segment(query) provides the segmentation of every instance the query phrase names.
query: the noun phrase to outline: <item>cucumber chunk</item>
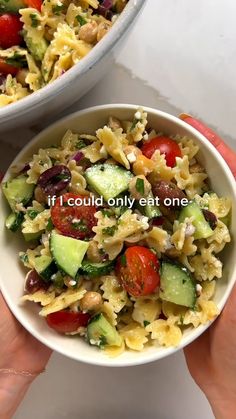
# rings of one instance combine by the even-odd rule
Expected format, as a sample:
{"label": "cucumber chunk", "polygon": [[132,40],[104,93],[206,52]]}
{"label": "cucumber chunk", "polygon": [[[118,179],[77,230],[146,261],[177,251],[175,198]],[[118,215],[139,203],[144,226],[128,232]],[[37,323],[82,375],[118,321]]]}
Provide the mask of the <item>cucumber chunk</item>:
{"label": "cucumber chunk", "polygon": [[[159,207],[156,205],[151,205],[147,204],[144,208],[145,215],[150,219],[151,219],[162,216],[162,214]],[[147,203],[149,199],[153,199],[154,198],[152,193],[150,193],[150,194],[147,198]]]}
{"label": "cucumber chunk", "polygon": [[29,27],[27,31],[23,31],[23,34],[24,40],[28,49],[36,61],[40,61],[40,63],[43,59],[49,44],[48,43],[37,28],[35,28]]}
{"label": "cucumber chunk", "polygon": [[35,186],[34,184],[28,184],[27,181],[27,177],[23,175],[22,175],[3,183],[2,186],[3,193],[5,196],[12,210],[15,211],[16,207],[17,204],[21,203],[25,206],[31,199],[32,198]]}
{"label": "cucumber chunk", "polygon": [[87,251],[89,244],[88,242],[77,240],[73,238],[64,236],[57,233],[54,229],[51,234],[50,243],[50,248],[54,259],[58,268],[62,270],[71,277],[75,278],[78,271],[81,266],[84,257]]}
{"label": "cucumber chunk", "polygon": [[117,196],[128,189],[130,179],[133,177],[132,173],[119,166],[108,164],[100,164],[87,169],[85,173],[85,177],[89,186],[99,194],[103,196],[106,201]]}
{"label": "cucumber chunk", "polygon": [[114,261],[108,261],[101,263],[94,263],[90,262],[87,260],[86,260],[82,262],[81,273],[88,276],[95,277],[105,275],[111,272],[114,268]]}
{"label": "cucumber chunk", "polygon": [[196,291],[196,283],[194,279],[188,270],[184,267],[167,262],[163,262],[161,269],[161,276],[160,299],[179,305],[191,308],[194,308],[196,301],[197,296]]}
{"label": "cucumber chunk", "polygon": [[26,8],[26,5],[23,0],[0,0],[0,13],[4,12],[17,13],[20,9],[25,8]]}
{"label": "cucumber chunk", "polygon": [[206,220],[202,211],[199,205],[194,201],[192,201],[185,207],[181,210],[179,217],[179,221],[180,223],[184,222],[186,218],[194,217],[192,223],[195,228],[194,238],[197,239],[205,239],[209,237],[213,234],[213,230],[211,228],[209,224]]}
{"label": "cucumber chunk", "polygon": [[11,213],[7,218],[5,224],[7,228],[8,229],[13,232],[16,232],[19,228],[24,218],[24,214],[21,212],[17,212],[19,213]]}
{"label": "cucumber chunk", "polygon": [[44,231],[43,230],[38,232],[32,233],[23,233],[24,238],[26,242],[34,241],[39,240]]}
{"label": "cucumber chunk", "polygon": [[57,269],[56,265],[51,257],[46,255],[41,255],[43,256],[36,257],[34,261],[35,269],[39,275],[40,276],[46,281],[48,281],[50,280],[52,275],[57,271]]}
{"label": "cucumber chunk", "polygon": [[122,342],[122,338],[117,331],[115,327],[112,326],[104,316],[104,315],[100,313],[93,317],[90,321],[87,328],[87,337],[90,344],[95,345],[100,347],[109,346],[121,346]]}

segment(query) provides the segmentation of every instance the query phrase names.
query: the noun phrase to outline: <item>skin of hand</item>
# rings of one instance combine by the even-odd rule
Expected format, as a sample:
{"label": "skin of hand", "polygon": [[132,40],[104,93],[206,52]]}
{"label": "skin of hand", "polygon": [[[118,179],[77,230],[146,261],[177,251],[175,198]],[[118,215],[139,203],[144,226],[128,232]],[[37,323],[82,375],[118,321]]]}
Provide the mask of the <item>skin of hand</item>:
{"label": "skin of hand", "polygon": [[[190,373],[197,384],[205,394],[209,401],[215,416],[218,419],[236,419],[236,285],[221,315],[207,331],[195,341],[184,349],[185,356]],[[236,153],[231,149],[211,130],[206,127],[203,126],[203,133],[213,144],[227,162],[234,176],[236,176]],[[201,123],[193,119],[193,125],[190,117],[189,121],[192,126],[198,127]],[[205,128],[209,130],[210,134],[207,137]],[[184,121],[188,122],[185,115]]]}
{"label": "skin of hand", "polygon": [[[36,375],[41,371],[43,371],[50,357],[52,351],[39,342],[22,327],[9,310],[0,292],[0,337],[0,369],[14,369],[17,371],[27,371]],[[0,419],[10,419],[21,401],[30,384],[33,382],[34,377],[25,377],[20,375],[4,374],[0,372]]]}

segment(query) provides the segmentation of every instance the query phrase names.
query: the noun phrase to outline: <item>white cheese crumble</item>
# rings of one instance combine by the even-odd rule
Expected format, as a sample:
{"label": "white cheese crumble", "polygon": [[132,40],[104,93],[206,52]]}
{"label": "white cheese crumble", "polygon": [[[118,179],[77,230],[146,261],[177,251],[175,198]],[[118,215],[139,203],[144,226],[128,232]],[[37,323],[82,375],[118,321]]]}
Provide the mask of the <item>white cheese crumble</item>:
{"label": "white cheese crumble", "polygon": [[199,284],[197,284],[196,287],[196,291],[198,296],[200,296],[202,292],[202,286]]}
{"label": "white cheese crumble", "polygon": [[134,119],[141,120],[142,116],[141,112],[139,111],[137,111],[134,116],[136,118]]}
{"label": "white cheese crumble", "polygon": [[108,157],[108,154],[106,149],[104,145],[103,145],[100,150],[100,154],[106,158]]}
{"label": "white cheese crumble", "polygon": [[185,236],[187,237],[192,236],[195,232],[196,229],[195,228],[193,225],[194,224],[188,223],[187,223],[185,231]]}
{"label": "white cheese crumble", "polygon": [[146,230],[149,228],[149,221],[148,217],[144,216],[140,216],[142,217],[139,217],[140,222],[141,221],[143,229]]}
{"label": "white cheese crumble", "polygon": [[70,280],[69,283],[70,286],[75,286],[76,285],[76,281],[74,280]]}
{"label": "white cheese crumble", "polygon": [[130,163],[134,163],[137,159],[135,154],[136,153],[132,152],[128,154],[127,153],[127,158]]}
{"label": "white cheese crumble", "polygon": [[146,131],[143,136],[143,140],[146,141],[149,139],[148,133]]}

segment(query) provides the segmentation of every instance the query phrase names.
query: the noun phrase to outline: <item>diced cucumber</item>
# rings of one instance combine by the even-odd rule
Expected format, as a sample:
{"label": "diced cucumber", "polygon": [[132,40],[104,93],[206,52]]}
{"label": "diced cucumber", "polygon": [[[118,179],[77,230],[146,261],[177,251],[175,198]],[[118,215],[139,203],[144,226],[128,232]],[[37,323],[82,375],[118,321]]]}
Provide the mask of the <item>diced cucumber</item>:
{"label": "diced cucumber", "polygon": [[26,242],[34,241],[39,240],[42,234],[43,234],[43,230],[38,232],[32,233],[23,233],[24,238]]}
{"label": "diced cucumber", "polygon": [[133,177],[132,173],[119,166],[108,164],[100,164],[87,169],[85,175],[88,185],[99,194],[103,196],[106,201],[117,196],[128,189],[130,179]]}
{"label": "diced cucumber", "polygon": [[[162,216],[162,214],[159,207],[156,205],[151,205],[147,204],[144,208],[145,215],[150,219],[151,219]],[[154,198],[152,194],[152,192],[147,198],[147,203],[149,199],[153,199]]]}
{"label": "diced cucumber", "polygon": [[229,215],[228,213],[225,217],[221,218],[220,217],[220,221],[221,221],[228,227],[230,227],[231,221],[231,212],[230,210]]}
{"label": "diced cucumber", "polygon": [[84,257],[86,253],[89,246],[88,242],[77,240],[73,238],[64,236],[57,233],[54,229],[51,234],[50,243],[50,248],[54,259],[59,269],[61,269],[72,278],[75,278],[78,271],[81,266]]}
{"label": "diced cucumber", "polygon": [[27,181],[27,177],[23,175],[22,175],[3,183],[2,185],[2,189],[5,196],[12,210],[15,211],[16,207],[16,204],[23,203],[21,204],[26,205],[31,199],[32,198],[35,186],[34,184],[28,184]]}
{"label": "diced cucumber", "polygon": [[29,51],[32,55],[36,61],[40,61],[40,63],[43,59],[49,44],[48,43],[46,39],[41,35],[40,31],[38,31],[38,28],[34,28],[30,27],[27,31],[23,31],[23,34],[24,40]]}
{"label": "diced cucumber", "polygon": [[202,211],[200,207],[195,201],[191,201],[188,205],[181,210],[179,217],[179,221],[180,223],[184,222],[186,218],[194,217],[192,223],[195,228],[194,238],[197,239],[205,239],[209,237],[213,234],[213,230],[211,228],[209,224],[206,220]]}
{"label": "diced cucumber", "polygon": [[89,323],[87,329],[87,337],[90,344],[100,346],[98,347],[111,346],[121,346],[122,342],[122,339],[115,327],[112,326],[104,316],[104,315],[100,313],[92,318]]}
{"label": "diced cucumber", "polygon": [[82,263],[81,272],[82,274],[94,277],[105,275],[111,272],[114,268],[114,261],[108,261],[101,263],[94,263],[87,261],[89,260],[84,260]]}
{"label": "diced cucumber", "polygon": [[57,270],[57,269],[56,265],[51,257],[46,255],[41,255],[43,256],[36,257],[34,261],[35,269],[40,276],[46,281],[49,281],[51,277]]}
{"label": "diced cucumber", "polygon": [[194,308],[196,301],[197,296],[196,291],[196,283],[190,272],[184,267],[167,262],[163,262],[161,268],[161,276],[160,299],[179,305],[191,308]]}
{"label": "diced cucumber", "polygon": [[5,12],[16,13],[21,9],[26,7],[26,3],[22,0],[0,0],[0,13]]}
{"label": "diced cucumber", "polygon": [[7,228],[8,229],[13,232],[16,232],[20,226],[23,220],[24,216],[25,215],[21,212],[17,212],[19,213],[11,213],[7,218],[5,224]]}

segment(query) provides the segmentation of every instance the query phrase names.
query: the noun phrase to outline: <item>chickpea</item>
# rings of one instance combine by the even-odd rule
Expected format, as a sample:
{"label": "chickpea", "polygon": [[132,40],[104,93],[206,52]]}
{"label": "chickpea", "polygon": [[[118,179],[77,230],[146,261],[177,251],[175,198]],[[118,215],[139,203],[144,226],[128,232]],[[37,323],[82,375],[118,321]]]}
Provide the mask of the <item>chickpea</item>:
{"label": "chickpea", "polygon": [[27,76],[29,72],[27,69],[20,69],[17,73],[16,78],[17,82],[19,82],[23,87],[27,86],[26,79]]}
{"label": "chickpea", "polygon": [[45,193],[40,186],[36,186],[35,191],[34,189],[34,194],[36,201],[37,201],[42,204],[48,203],[48,197]]}
{"label": "chickpea", "polygon": [[110,29],[112,25],[112,23],[108,21],[104,22],[101,22],[98,27],[97,38],[98,43],[108,32]]}
{"label": "chickpea", "polygon": [[196,163],[194,165],[190,166],[190,168],[189,169],[191,174],[196,173],[204,173],[205,170],[204,170],[200,164]]}
{"label": "chickpea", "polygon": [[[147,197],[149,194],[151,190],[151,185],[145,177],[146,176],[141,175],[139,176],[137,176],[132,179],[131,180],[129,184],[129,190],[131,195],[134,199],[139,200],[144,197]],[[137,191],[137,187],[138,181],[140,178],[140,181],[143,181],[143,193],[138,190]]]}
{"label": "chickpea", "polygon": [[79,31],[79,39],[87,43],[93,44],[97,42],[98,27],[97,23],[94,21],[93,21],[81,26],[81,27]]}
{"label": "chickpea", "polygon": [[87,256],[90,262],[98,263],[102,261],[102,255],[98,247],[98,245],[95,241],[91,241],[90,240],[89,245],[87,252]]}
{"label": "chickpea", "polygon": [[101,307],[102,303],[102,299],[101,295],[98,292],[88,291],[85,295],[80,302],[80,309],[83,311],[97,310]]}

